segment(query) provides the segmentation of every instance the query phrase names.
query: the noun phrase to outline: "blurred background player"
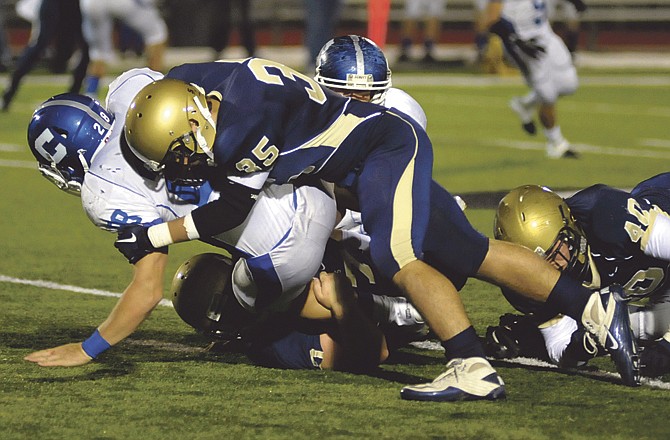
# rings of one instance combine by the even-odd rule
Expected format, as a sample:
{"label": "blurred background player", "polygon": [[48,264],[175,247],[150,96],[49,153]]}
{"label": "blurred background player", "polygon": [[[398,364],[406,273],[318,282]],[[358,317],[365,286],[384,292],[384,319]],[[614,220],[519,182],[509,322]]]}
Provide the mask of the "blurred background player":
{"label": "blurred background player", "polygon": [[576,51],[578,47],[580,30],[580,19],[579,14],[583,12],[587,9],[587,5],[581,0],[548,0],[546,1],[548,19],[556,30],[558,21],[562,24],[562,29],[559,33],[562,37],[574,61]]}
{"label": "blurred background player", "polygon": [[[215,53],[216,59],[223,58],[223,52],[228,46],[233,24],[236,22],[241,42],[246,51],[247,56],[254,56],[256,49],[256,43],[254,23],[251,14],[251,10],[252,0],[210,0],[210,10],[212,13],[210,17],[209,38],[209,44]],[[233,20],[234,12],[236,12],[235,21]]]}
{"label": "blurred background player", "polygon": [[402,24],[401,49],[398,61],[405,62],[411,59],[411,49],[414,41],[419,41],[419,27],[421,23],[423,24],[422,33],[424,55],[421,61],[429,63],[436,61],[434,51],[435,44],[440,42],[442,19],[445,12],[446,0],[405,0],[405,9]]}
{"label": "blurred background player", "polygon": [[309,72],[313,71],[315,65],[315,61],[321,47],[325,43],[335,35],[336,27],[339,21],[343,0],[304,0],[305,10],[305,39],[304,43],[307,50],[307,62],[304,71]]}
{"label": "blurred background player", "polygon": [[88,48],[82,35],[82,17],[78,0],[42,0],[33,4],[32,7],[39,7],[39,9],[25,12],[30,16],[36,12],[36,17],[32,24],[30,41],[20,56],[11,75],[10,85],[3,91],[0,106],[3,111],[8,110],[24,76],[29,73],[51,44],[55,43],[55,53],[52,70],[56,72],[62,72],[66,70],[68,61],[75,51],[79,50],[79,60],[73,71],[73,77],[69,92],[76,93],[80,91],[86,72],[89,63]]}
{"label": "blurred background player", "polygon": [[[646,346],[641,355],[642,373],[650,377],[670,372],[670,214],[670,172],[650,178],[638,184],[630,193],[600,184],[582,190],[564,200],[557,194],[544,187],[528,185],[515,188],[501,200],[496,212],[494,234],[497,238],[522,244],[545,258],[553,264],[591,289],[598,289],[615,284],[622,285],[628,301],[635,303],[646,300],[646,305],[630,305],[631,323],[635,336]],[[547,316],[538,312],[539,304],[524,299],[510,291],[502,291],[516,310],[531,314],[534,325],[501,317],[501,327],[489,330],[489,341],[499,353],[524,351],[531,352],[538,326],[544,339],[547,353],[551,361],[568,366],[584,363],[597,353],[596,344],[572,318]],[[515,348],[510,347],[515,339],[519,342]]]}
{"label": "blurred background player", "polygon": [[146,64],[151,70],[160,71],[163,67],[163,55],[168,39],[167,26],[155,5],[154,0],[116,0],[112,1],[82,0],[80,2],[83,19],[83,34],[89,46],[89,53],[91,61],[86,79],[84,93],[89,96],[97,98],[100,82],[106,71],[106,65],[114,57],[113,32],[115,19],[120,20],[142,36],[147,60]]}
{"label": "blurred background player", "polygon": [[531,91],[523,97],[514,97],[510,102],[510,107],[518,116],[525,131],[533,136],[537,131],[533,119],[536,109],[546,140],[546,153],[549,158],[576,158],[577,154],[563,135],[558,123],[557,102],[560,97],[573,94],[578,86],[577,73],[568,50],[563,42],[553,31],[548,21],[544,0],[488,0],[487,17],[490,31],[501,38],[509,55],[514,59]]}

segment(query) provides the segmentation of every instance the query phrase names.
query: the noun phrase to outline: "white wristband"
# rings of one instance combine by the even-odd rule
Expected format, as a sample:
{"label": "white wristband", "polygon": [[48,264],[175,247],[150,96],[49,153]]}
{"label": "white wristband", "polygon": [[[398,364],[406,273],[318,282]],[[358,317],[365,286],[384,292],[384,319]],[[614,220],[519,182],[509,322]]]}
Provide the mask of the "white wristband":
{"label": "white wristband", "polygon": [[169,229],[167,221],[166,223],[150,226],[147,232],[149,240],[155,248],[160,248],[174,243],[171,235]]}
{"label": "white wristband", "polygon": [[191,240],[199,239],[200,237],[199,233],[196,227],[192,217],[191,212],[184,217],[183,224],[187,235],[190,241]]}

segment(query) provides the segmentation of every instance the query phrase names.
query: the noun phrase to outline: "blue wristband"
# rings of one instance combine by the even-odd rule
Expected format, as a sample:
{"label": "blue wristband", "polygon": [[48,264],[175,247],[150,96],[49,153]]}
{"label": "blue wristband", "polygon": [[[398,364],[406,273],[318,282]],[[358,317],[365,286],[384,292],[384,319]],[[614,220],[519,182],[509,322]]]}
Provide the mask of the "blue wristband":
{"label": "blue wristband", "polygon": [[102,337],[97,328],[91,336],[82,343],[82,348],[87,355],[93,359],[94,359],[98,356],[103,352],[112,346]]}

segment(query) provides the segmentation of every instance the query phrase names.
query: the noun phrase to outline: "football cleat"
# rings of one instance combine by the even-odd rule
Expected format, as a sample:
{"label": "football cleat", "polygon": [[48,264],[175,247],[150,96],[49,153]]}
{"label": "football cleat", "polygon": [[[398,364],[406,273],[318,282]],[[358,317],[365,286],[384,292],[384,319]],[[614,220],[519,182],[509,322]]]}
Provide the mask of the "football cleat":
{"label": "football cleat", "polygon": [[509,106],[518,116],[521,121],[523,130],[527,133],[531,135],[535,135],[537,130],[535,124],[533,120],[533,114],[531,109],[529,109],[524,105],[519,97],[514,97],[509,101]]}
{"label": "football cleat", "polygon": [[579,158],[579,154],[575,150],[571,149],[569,142],[564,139],[560,142],[556,143],[548,142],[546,148],[546,153],[549,158],[553,159],[568,158],[575,159]]}
{"label": "football cleat", "polygon": [[497,400],[506,398],[504,382],[486,359],[479,357],[459,358],[453,359],[447,363],[447,370],[430,383],[407,386],[401,389],[401,399],[408,400],[445,402],[478,400]]}
{"label": "football cleat", "polygon": [[625,385],[630,386],[640,386],[640,367],[637,344],[632,331],[627,304],[623,300],[624,296],[623,289],[620,285],[613,285],[592,294],[587,303],[582,315],[582,324],[595,338],[599,345],[603,347],[610,355]]}

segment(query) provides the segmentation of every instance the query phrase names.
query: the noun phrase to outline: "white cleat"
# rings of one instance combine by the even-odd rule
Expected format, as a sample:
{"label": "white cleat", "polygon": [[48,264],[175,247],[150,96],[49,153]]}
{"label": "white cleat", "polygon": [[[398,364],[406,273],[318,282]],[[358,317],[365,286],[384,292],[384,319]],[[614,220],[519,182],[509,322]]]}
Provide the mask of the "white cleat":
{"label": "white cleat", "polygon": [[401,389],[401,398],[407,400],[430,401],[448,402],[470,400],[497,400],[506,398],[504,382],[486,359],[478,357],[452,359],[447,364],[447,370],[430,383],[407,386]]}
{"label": "white cleat", "polygon": [[579,157],[579,155],[576,151],[572,150],[570,145],[567,140],[564,139],[558,143],[548,142],[546,148],[546,153],[548,157],[552,159],[569,158],[573,158],[575,159]]}

